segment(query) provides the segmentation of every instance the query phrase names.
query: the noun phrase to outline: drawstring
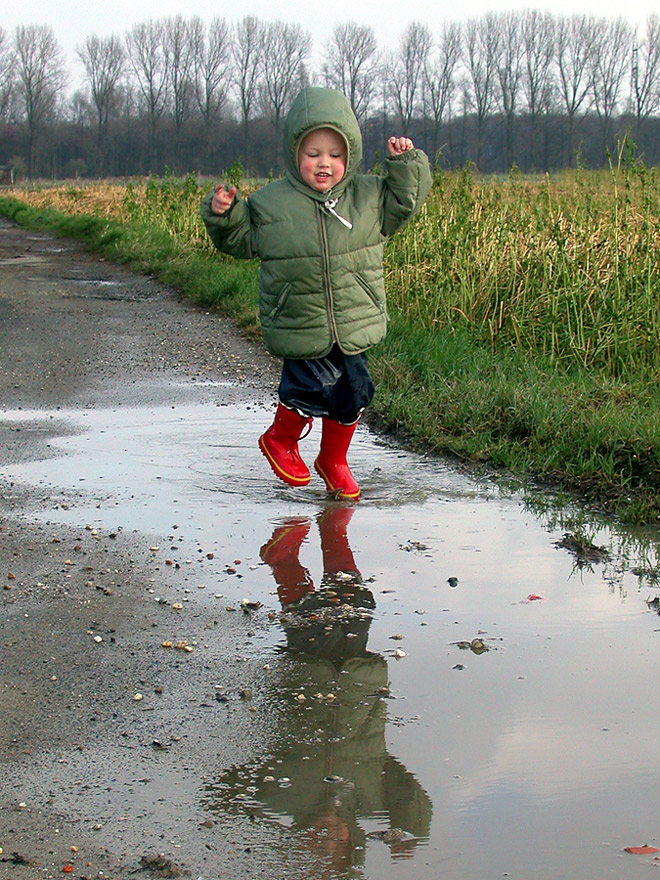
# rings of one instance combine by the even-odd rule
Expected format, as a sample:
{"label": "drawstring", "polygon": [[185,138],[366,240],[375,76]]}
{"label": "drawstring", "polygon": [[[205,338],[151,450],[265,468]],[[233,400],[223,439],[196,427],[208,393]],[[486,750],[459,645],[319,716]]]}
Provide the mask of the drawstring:
{"label": "drawstring", "polygon": [[338,214],[334,209],[338,201],[337,199],[331,199],[324,202],[324,206],[328,211],[331,214],[336,218],[349,229],[352,229],[352,224],[347,220]]}

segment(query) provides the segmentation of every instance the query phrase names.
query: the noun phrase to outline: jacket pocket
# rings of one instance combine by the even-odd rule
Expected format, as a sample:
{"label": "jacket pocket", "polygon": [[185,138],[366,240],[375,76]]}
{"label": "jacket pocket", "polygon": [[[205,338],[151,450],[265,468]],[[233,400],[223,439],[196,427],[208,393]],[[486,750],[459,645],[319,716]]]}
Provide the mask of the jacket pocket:
{"label": "jacket pocket", "polygon": [[272,320],[274,320],[279,316],[285,305],[291,291],[292,287],[291,283],[286,283],[282,288],[276,303],[267,316]]}
{"label": "jacket pocket", "polygon": [[385,303],[377,294],[371,286],[359,273],[355,273],[355,277],[359,284],[373,302],[381,312],[385,312]]}

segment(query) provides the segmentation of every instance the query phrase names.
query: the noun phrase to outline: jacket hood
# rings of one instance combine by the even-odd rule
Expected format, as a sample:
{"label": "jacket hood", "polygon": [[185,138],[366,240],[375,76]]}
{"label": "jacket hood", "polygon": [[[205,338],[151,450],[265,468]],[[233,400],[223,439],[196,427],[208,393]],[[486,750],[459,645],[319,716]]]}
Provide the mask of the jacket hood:
{"label": "jacket hood", "polygon": [[362,140],[359,125],[348,100],[342,92],[333,89],[318,87],[309,87],[302,90],[296,97],[286,118],[284,130],[284,148],[287,177],[294,186],[317,198],[324,200],[328,198],[328,193],[319,193],[307,185],[301,177],[298,165],[298,151],[302,138],[313,130],[326,127],[338,131],[344,138],[347,148],[347,160],[346,171],[340,183],[332,189],[332,196],[337,195],[341,192],[360,169],[362,157]]}

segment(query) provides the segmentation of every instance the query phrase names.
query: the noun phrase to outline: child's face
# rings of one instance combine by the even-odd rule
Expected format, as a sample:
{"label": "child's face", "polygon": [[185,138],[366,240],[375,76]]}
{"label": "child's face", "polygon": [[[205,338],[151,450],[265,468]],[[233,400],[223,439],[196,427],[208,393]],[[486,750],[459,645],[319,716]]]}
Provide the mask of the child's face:
{"label": "child's face", "polygon": [[321,128],[311,132],[304,137],[299,148],[298,155],[299,169],[304,182],[317,191],[324,192],[333,188],[344,176],[347,161],[345,141],[339,133],[331,129]]}

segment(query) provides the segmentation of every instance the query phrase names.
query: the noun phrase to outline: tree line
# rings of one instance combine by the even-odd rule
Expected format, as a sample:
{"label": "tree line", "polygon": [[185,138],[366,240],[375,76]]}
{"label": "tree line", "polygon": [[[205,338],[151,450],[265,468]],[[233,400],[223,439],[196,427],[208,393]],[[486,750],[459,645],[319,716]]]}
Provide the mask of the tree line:
{"label": "tree line", "polygon": [[380,50],[372,27],[349,22],[335,27],[314,66],[312,34],[300,25],[247,16],[233,25],[218,16],[206,24],[200,17],[174,17],[140,22],[122,35],[89,35],[75,50],[83,72],[82,86],[68,95],[69,74],[52,27],[44,25],[18,26],[12,36],[0,26],[0,167],[26,177],[115,176],[196,172],[213,175],[238,166],[261,176],[282,171],[281,127],[290,103],[301,86],[317,84],[339,88],[347,95],[363,130],[366,168],[380,165],[385,139],[390,133],[410,134],[439,167],[457,167],[471,161],[482,172],[504,172],[515,166],[526,172],[553,170],[581,163],[590,168],[604,165],[619,139],[628,135],[648,164],[660,162],[660,17],[654,13],[637,30],[624,20],[582,14],[562,15],[529,10],[488,14],[465,20],[407,24],[393,50]]}

